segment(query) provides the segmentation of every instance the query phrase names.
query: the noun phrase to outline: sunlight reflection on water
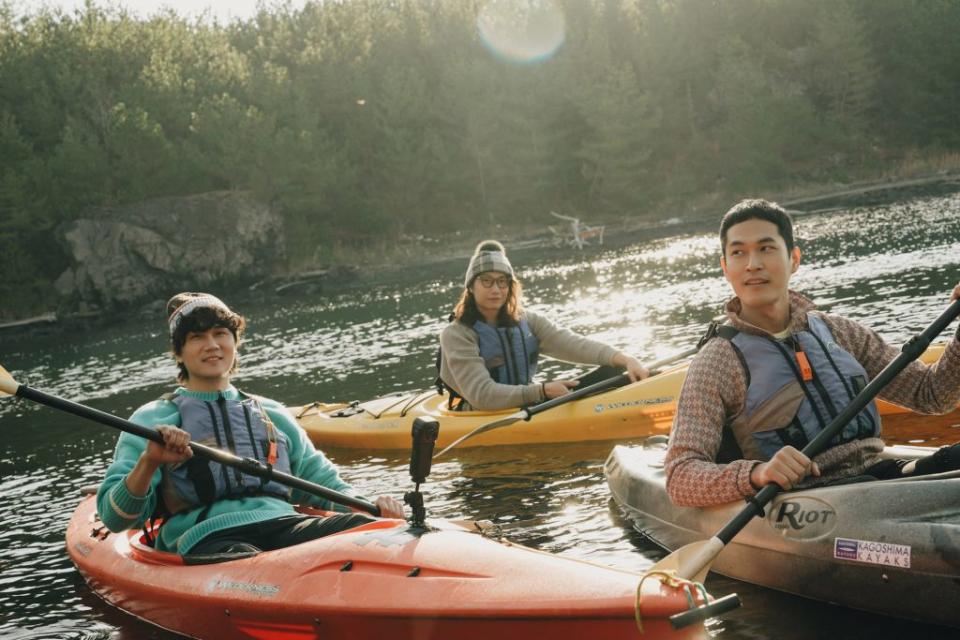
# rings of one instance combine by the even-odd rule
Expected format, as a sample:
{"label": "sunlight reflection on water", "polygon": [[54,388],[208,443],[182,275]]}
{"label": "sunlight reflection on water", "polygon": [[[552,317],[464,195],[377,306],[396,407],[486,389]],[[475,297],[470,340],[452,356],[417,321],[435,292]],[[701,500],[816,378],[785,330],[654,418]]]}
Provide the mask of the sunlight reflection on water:
{"label": "sunlight reflection on water", "polygon": [[[261,294],[224,297],[249,317],[250,327],[237,386],[291,403],[364,399],[394,391],[431,387],[437,339],[462,285],[462,264],[445,264],[421,278],[303,298],[271,298]],[[144,629],[90,601],[63,552],[63,531],[82,485],[99,479],[111,455],[115,436],[103,428],[87,425],[23,403],[0,402],[6,437],[0,444],[0,516],[6,524],[0,531],[0,631],[42,637],[136,637]],[[710,228],[621,247],[592,248],[582,254],[526,251],[510,255],[528,291],[528,305],[571,327],[653,361],[692,345],[729,296],[729,288],[719,271],[716,231]],[[862,320],[893,342],[902,341],[927,324],[947,303],[949,290],[960,278],[960,194],[915,197],[899,203],[798,217],[798,237],[805,256],[794,284],[828,310]],[[611,507],[601,468],[611,443],[473,449],[435,465],[425,489],[431,516],[486,518],[502,524],[517,542],[636,570],[646,568],[660,552],[641,540]],[[81,336],[38,335],[0,342],[1,361],[18,379],[45,390],[122,414],[163,393],[176,371],[165,349],[161,318],[132,318],[129,325],[92,330]],[[816,631],[809,621],[828,615],[877,639],[906,631],[909,627],[818,605],[719,578],[710,583],[716,594],[736,590],[746,597],[747,609],[712,628],[724,638],[781,636],[786,628]],[[328,455],[343,467],[343,475],[364,494],[400,493],[409,486],[406,454],[329,450]],[[542,368],[550,377],[571,370],[570,365],[547,361]]]}

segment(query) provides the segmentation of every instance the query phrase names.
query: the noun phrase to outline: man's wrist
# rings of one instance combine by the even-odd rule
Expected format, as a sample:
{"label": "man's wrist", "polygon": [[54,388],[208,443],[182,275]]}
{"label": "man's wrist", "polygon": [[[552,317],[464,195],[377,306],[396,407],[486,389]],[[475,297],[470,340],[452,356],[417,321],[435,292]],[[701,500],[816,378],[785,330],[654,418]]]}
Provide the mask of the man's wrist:
{"label": "man's wrist", "polygon": [[759,462],[751,467],[748,478],[750,484],[754,489],[758,491],[763,488],[761,484],[755,479],[755,474],[759,475],[758,471],[766,463]]}

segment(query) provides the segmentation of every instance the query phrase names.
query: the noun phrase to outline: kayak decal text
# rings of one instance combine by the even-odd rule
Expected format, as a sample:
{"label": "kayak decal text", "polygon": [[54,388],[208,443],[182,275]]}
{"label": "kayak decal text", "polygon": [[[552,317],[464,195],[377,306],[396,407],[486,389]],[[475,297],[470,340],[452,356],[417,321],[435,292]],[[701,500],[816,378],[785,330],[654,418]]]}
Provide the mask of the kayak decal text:
{"label": "kayak decal text", "polygon": [[608,403],[605,405],[601,403],[595,404],[595,412],[599,413],[605,410],[614,410],[635,407],[663,404],[673,402],[673,396],[664,396],[660,397],[650,398]]}
{"label": "kayak decal text", "polygon": [[838,519],[837,512],[832,504],[824,500],[806,495],[794,495],[794,496],[778,498],[770,508],[766,519],[769,526],[786,538],[811,540],[829,535],[837,525]]}
{"label": "kayak decal text", "polygon": [[798,502],[787,500],[780,504],[774,527],[782,529],[788,526],[793,529],[798,531],[810,525],[828,525],[828,521],[835,517],[835,512],[828,508],[806,508]]}
{"label": "kayak decal text", "polygon": [[279,593],[280,587],[276,585],[242,582],[218,578],[214,578],[208,585],[207,590],[210,591],[220,590],[229,591],[241,591],[249,593],[271,597]]}
{"label": "kayak decal text", "polygon": [[909,569],[911,561],[911,546],[863,540],[840,538],[835,538],[834,553],[834,558],[874,564]]}

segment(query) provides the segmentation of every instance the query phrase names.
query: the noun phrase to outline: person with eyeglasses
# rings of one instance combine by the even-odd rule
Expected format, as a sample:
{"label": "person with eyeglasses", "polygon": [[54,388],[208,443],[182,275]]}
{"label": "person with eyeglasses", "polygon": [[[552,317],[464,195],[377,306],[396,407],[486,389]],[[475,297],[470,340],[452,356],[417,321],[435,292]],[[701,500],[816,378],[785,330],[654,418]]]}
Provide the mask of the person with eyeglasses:
{"label": "person with eyeglasses", "polygon": [[[648,377],[649,372],[636,358],[607,344],[581,336],[554,323],[544,316],[524,308],[522,304],[522,287],[500,242],[489,240],[479,243],[469,263],[464,280],[464,289],[447,326],[440,334],[440,349],[437,357],[438,389],[449,393],[449,408],[459,410],[496,410],[533,404],[564,395],[579,384],[588,384],[625,370],[632,381]],[[571,362],[602,366],[597,371],[579,380],[559,379],[541,382],[534,381],[540,354]]]}

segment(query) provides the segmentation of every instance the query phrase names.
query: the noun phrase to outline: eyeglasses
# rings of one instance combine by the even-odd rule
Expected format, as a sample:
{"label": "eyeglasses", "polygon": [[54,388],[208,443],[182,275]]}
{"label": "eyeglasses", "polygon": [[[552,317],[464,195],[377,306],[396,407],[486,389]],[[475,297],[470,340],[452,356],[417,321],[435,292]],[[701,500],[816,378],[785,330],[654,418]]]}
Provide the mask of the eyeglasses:
{"label": "eyeglasses", "polygon": [[480,276],[477,279],[484,289],[489,289],[496,285],[500,289],[508,289],[511,283],[511,279],[507,277],[491,278],[493,277]]}

